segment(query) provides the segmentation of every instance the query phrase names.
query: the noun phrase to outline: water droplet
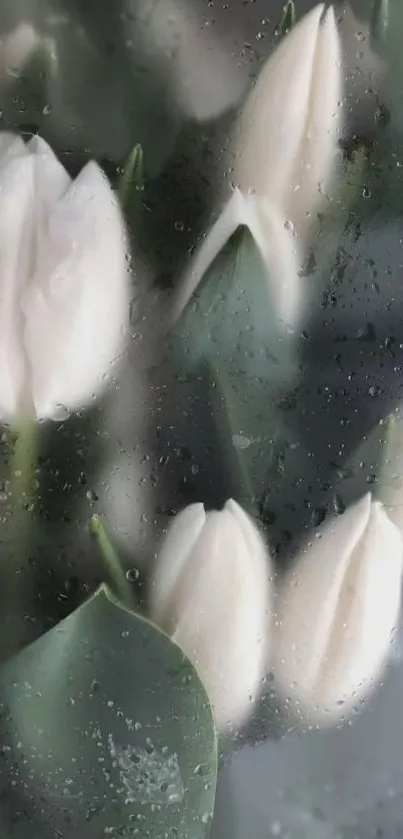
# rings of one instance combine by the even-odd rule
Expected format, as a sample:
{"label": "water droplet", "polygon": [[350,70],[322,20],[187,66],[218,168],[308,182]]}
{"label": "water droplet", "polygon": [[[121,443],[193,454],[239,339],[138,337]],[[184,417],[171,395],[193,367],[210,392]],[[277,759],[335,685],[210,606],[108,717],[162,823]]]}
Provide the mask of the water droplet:
{"label": "water droplet", "polygon": [[93,503],[97,502],[99,500],[99,496],[93,490],[89,490],[86,492],[86,496],[89,501]]}
{"label": "water droplet", "polygon": [[194,774],[201,776],[205,776],[209,774],[209,767],[204,764],[200,764],[195,767]]}
{"label": "water droplet", "polygon": [[339,515],[343,514],[345,510],[345,504],[341,495],[337,493],[334,497],[333,501],[333,505],[335,513]]}

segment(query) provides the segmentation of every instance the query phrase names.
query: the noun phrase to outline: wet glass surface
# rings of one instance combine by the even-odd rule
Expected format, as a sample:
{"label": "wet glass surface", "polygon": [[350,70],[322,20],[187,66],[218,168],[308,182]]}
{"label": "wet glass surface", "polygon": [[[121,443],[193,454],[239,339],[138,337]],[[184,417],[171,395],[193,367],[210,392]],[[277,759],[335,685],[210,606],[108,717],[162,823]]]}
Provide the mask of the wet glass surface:
{"label": "wet glass surface", "polygon": [[[295,0],[296,21],[288,32],[279,30],[283,0],[145,0],[6,2],[0,8],[0,217],[0,356],[2,612],[0,688],[1,733],[0,836],[176,836],[220,839],[397,838],[402,832],[401,704],[403,675],[400,615],[403,447],[401,410],[403,111],[400,37],[403,15],[396,0],[327,5],[315,20],[304,17],[316,4]],[[126,623],[132,611],[154,621],[183,648],[193,665],[148,622]],[[216,744],[207,691],[219,732],[217,796],[214,804]],[[93,159],[105,170],[102,186],[84,167]],[[172,524],[186,507],[199,504],[190,523]],[[106,603],[91,598],[103,582],[111,588]],[[50,145],[64,173],[43,147],[35,144],[36,134]],[[20,135],[26,146],[8,146],[7,132]]]}

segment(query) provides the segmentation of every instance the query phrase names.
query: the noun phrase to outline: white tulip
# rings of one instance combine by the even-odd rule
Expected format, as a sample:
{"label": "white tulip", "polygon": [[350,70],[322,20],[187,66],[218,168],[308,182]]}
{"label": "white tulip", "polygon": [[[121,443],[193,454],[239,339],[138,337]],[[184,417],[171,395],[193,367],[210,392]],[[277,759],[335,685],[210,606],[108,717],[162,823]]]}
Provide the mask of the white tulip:
{"label": "white tulip", "polygon": [[221,511],[205,513],[203,504],[192,504],[177,516],[168,532],[158,560],[150,596],[151,616],[175,641],[185,652],[196,667],[209,695],[218,727],[237,726],[245,722],[259,693],[268,653],[269,616],[271,607],[270,586],[270,559],[262,537],[253,522],[236,502],[229,500]]}
{"label": "white tulip", "polygon": [[159,60],[165,63],[172,87],[171,97],[187,117],[201,121],[215,119],[235,104],[244,92],[247,75],[247,70],[238,63],[233,61],[230,35],[218,37],[218,33],[212,27],[204,25],[199,9],[185,0],[148,0],[149,7],[146,12],[147,0],[137,0],[141,11],[140,20],[136,19],[136,27],[142,26],[142,42],[151,55],[158,54]]}
{"label": "white tulip", "polygon": [[0,43],[0,77],[1,81],[5,81],[8,77],[17,75],[22,70],[24,66],[30,59],[43,41],[38,33],[30,23],[22,22],[15,27],[11,32],[1,38]]}
{"label": "white tulip", "polygon": [[270,304],[275,308],[276,316],[287,328],[294,329],[302,311],[301,281],[298,273],[301,261],[295,239],[277,210],[267,201],[235,190],[233,194],[203,242],[182,281],[174,304],[173,321],[177,320],[194,292],[217,256],[238,228],[242,226],[249,228],[267,270],[268,302],[268,317]]}
{"label": "white tulip", "polygon": [[321,533],[309,545],[286,577],[278,596],[276,631],[275,679],[294,707],[317,723],[330,723],[358,705],[380,677],[389,653],[400,610],[403,545],[399,531],[389,519],[380,503],[373,501],[368,494],[338,518],[325,524]]}
{"label": "white tulip", "polygon": [[243,191],[265,196],[284,218],[292,223],[297,233],[301,232],[318,206],[321,195],[326,192],[330,176],[334,173],[340,120],[342,89],[341,51],[334,11],[331,6],[325,14],[322,2],[306,15],[291,30],[265,64],[247,100],[236,130],[234,146],[235,155],[233,181]]}
{"label": "white tulip", "polygon": [[37,136],[25,144],[20,137],[3,132],[0,136],[0,213],[2,221],[0,236],[0,419],[9,421],[22,412],[29,412],[38,419],[57,418],[63,413],[84,407],[104,386],[120,354],[129,312],[129,279],[126,256],[126,234],[119,206],[105,176],[95,162],[89,162],[73,182],[45,140]]}

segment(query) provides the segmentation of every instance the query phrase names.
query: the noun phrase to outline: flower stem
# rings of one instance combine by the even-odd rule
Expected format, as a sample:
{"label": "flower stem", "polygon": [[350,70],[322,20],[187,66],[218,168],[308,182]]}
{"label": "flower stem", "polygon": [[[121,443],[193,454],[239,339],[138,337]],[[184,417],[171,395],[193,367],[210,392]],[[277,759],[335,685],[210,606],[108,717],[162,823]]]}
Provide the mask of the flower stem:
{"label": "flower stem", "polygon": [[[236,421],[236,411],[234,407],[235,393],[229,382],[227,373],[222,365],[216,362],[210,364],[210,371],[212,379],[216,386],[214,393],[219,393],[218,402],[216,409],[216,416],[220,417],[223,424],[220,430],[226,440],[232,441],[233,436],[239,431]],[[247,512],[254,516],[256,515],[255,493],[249,469],[241,452],[235,450],[231,444],[232,463],[235,467],[236,493],[236,500],[240,502]]]}
{"label": "flower stem", "polygon": [[31,568],[29,562],[32,537],[33,513],[36,497],[35,473],[37,460],[38,440],[38,428],[36,422],[28,417],[10,432],[10,444],[12,448],[10,484],[11,488],[11,523],[9,539],[5,541],[6,549],[7,572],[3,579],[3,589],[1,603],[4,632],[1,640],[0,659],[4,661],[16,653],[32,640],[32,612],[33,606],[32,589],[33,585]]}
{"label": "flower stem", "polygon": [[13,512],[19,522],[21,518],[21,509],[31,513],[36,499],[35,473],[37,462],[38,435],[36,422],[27,420],[15,429],[15,440],[13,448],[11,485]]}
{"label": "flower stem", "polygon": [[131,610],[136,609],[137,604],[133,589],[127,578],[118,554],[112,544],[102,519],[99,515],[93,515],[90,521],[90,531],[92,535],[97,541],[104,564],[106,568],[114,590],[123,604]]}

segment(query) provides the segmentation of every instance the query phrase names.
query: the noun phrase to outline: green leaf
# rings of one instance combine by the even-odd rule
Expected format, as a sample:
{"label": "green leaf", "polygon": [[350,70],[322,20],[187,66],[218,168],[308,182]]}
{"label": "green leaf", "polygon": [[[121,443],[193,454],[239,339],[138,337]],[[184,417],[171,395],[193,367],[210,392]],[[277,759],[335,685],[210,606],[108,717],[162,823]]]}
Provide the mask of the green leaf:
{"label": "green leaf", "polygon": [[250,497],[264,488],[270,461],[271,441],[281,430],[275,403],[294,380],[296,371],[295,338],[276,316],[276,290],[271,285],[267,267],[249,229],[242,226],[235,232],[207,271],[173,329],[169,339],[169,357],[174,373],[179,408],[177,422],[181,423],[181,415],[186,411],[188,429],[183,432],[193,435],[194,427],[188,416],[203,389],[207,376],[219,391],[220,413],[215,418],[219,425],[218,440],[226,426],[230,444],[241,461],[239,474],[241,483],[235,495],[244,502],[246,492]]}
{"label": "green leaf", "polygon": [[141,145],[136,144],[124,164],[119,183],[118,192],[122,208],[126,210],[131,203],[133,195],[137,198],[140,193],[144,190],[144,154]]}
{"label": "green leaf", "polygon": [[171,333],[170,344],[179,368],[189,371],[196,370],[200,362],[209,361],[225,366],[229,376],[244,377],[247,382],[258,379],[279,385],[293,375],[295,362],[292,338],[277,317],[276,302],[276,290],[272,288],[266,265],[249,229],[241,226],[235,232],[209,268]]}
{"label": "green leaf", "polygon": [[137,605],[133,588],[127,577],[123,564],[119,556],[112,543],[102,519],[99,515],[96,514],[91,517],[89,526],[91,535],[96,539],[107,576],[107,580],[113,592],[121,603],[129,609],[135,609]]}
{"label": "green leaf", "polygon": [[207,836],[214,805],[217,763],[216,737],[209,700],[192,666],[179,649],[150,622],[118,606],[104,586],[97,594],[51,631],[6,664],[0,672],[1,750],[1,789],[3,805],[0,814],[0,835],[20,838],[30,835],[84,839],[138,835],[162,839],[168,836],[194,839]]}
{"label": "green leaf", "polygon": [[288,0],[284,7],[282,16],[281,20],[279,24],[276,28],[275,35],[281,38],[284,37],[295,24],[296,20],[296,14],[295,5],[293,0]]}

